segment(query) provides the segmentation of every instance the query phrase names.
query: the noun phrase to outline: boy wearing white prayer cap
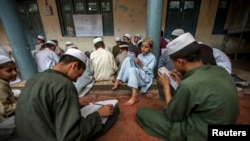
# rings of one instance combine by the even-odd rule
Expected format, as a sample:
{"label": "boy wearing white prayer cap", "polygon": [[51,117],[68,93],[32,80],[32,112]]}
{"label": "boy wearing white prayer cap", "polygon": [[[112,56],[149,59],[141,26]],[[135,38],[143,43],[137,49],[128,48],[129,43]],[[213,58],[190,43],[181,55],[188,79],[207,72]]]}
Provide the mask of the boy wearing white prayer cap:
{"label": "boy wearing white prayer cap", "polygon": [[170,41],[174,40],[174,39],[183,34],[184,34],[184,30],[180,28],[176,28],[178,29],[173,30],[171,34]]}
{"label": "boy wearing white prayer cap", "polygon": [[38,72],[41,72],[47,69],[49,69],[53,67],[57,64],[59,60],[59,56],[55,53],[56,45],[55,41],[49,40],[41,47],[41,50],[40,50],[34,54],[34,57],[36,64]]}
{"label": "boy wearing white prayer cap", "polygon": [[51,41],[54,41],[56,45],[55,52],[58,56],[61,56],[64,52],[64,50],[60,47],[58,45],[58,40],[54,38],[52,38]]}
{"label": "boy wearing white prayer cap", "polygon": [[[166,67],[167,69],[171,71],[171,70],[175,69],[174,68],[170,60],[167,50],[165,49],[162,53],[162,54],[159,59],[158,68],[162,67]],[[170,41],[172,41],[179,36],[183,34],[184,34],[184,30],[180,28],[176,28],[178,29],[173,30],[171,34]]]}
{"label": "boy wearing white prayer cap", "polygon": [[128,57],[123,61],[115,82],[113,88],[112,86],[112,90],[116,90],[122,83],[126,83],[127,81],[127,86],[132,89],[131,90],[131,95],[130,99],[126,102],[123,104],[129,106],[133,105],[139,101],[138,96],[139,93],[144,94],[146,94],[148,90],[151,86],[153,82],[154,78],[154,74],[153,72],[157,62],[155,55],[152,53],[154,41],[150,38],[145,38],[142,42],[141,50],[142,52],[136,57]]}
{"label": "boy wearing white prayer cap", "polygon": [[129,51],[134,52],[135,52],[135,51],[137,47],[134,45],[133,46],[132,40],[132,36],[129,34],[127,33],[123,35],[123,41],[127,43],[129,46]]}
{"label": "boy wearing white prayer cap", "polygon": [[115,59],[116,57],[120,52],[120,50],[119,46],[121,43],[121,38],[120,37],[116,37],[115,40],[116,45],[113,46],[112,51],[112,52],[114,56]]}
{"label": "boy wearing white prayer cap", "polygon": [[93,40],[93,46],[94,44],[95,51],[90,54],[90,61],[93,66],[94,70],[94,77],[95,81],[99,81],[108,80],[113,81],[115,78],[115,74],[117,70],[117,64],[116,66],[115,60],[113,54],[109,51],[105,50],[105,45],[102,37],[98,37],[94,39]]}
{"label": "boy wearing white prayer cap", "polygon": [[37,35],[36,40],[36,44],[37,42],[35,49],[40,50],[41,46],[45,43],[45,37],[41,35]]}
{"label": "boy wearing white prayer cap", "polygon": [[14,130],[15,126],[15,120],[14,122],[15,117],[15,113],[17,101],[17,99],[14,95],[10,87],[10,81],[15,80],[17,76],[17,70],[15,62],[10,58],[4,55],[0,55],[0,139],[3,140],[8,140],[13,137]]}
{"label": "boy wearing white prayer cap", "polygon": [[121,66],[126,57],[128,57],[129,56],[128,51],[128,44],[125,42],[121,42],[120,46],[119,44],[120,53],[116,56],[115,61],[118,67],[117,73],[115,74],[118,74]]}
{"label": "boy wearing white prayer cap", "polygon": [[138,47],[138,41],[142,39],[140,34],[135,34],[133,38],[134,44],[134,45]]}
{"label": "boy wearing white prayer cap", "polygon": [[178,81],[179,85],[174,94],[170,92],[169,77],[158,72],[159,80],[159,84],[162,85],[166,99],[165,101],[164,112],[140,107],[136,114],[136,119],[139,125],[149,134],[168,140],[178,140],[182,141],[189,140],[207,140],[208,136],[208,126],[210,125],[217,124],[222,125],[236,124],[239,113],[239,105],[238,101],[237,90],[233,80],[226,70],[220,67],[212,65],[203,65],[203,64],[200,58],[200,45],[198,44],[190,33],[184,33],[168,44],[167,49],[174,66],[176,70],[182,73],[181,82],[179,77],[173,73],[171,75]]}
{"label": "boy wearing white prayer cap", "polygon": [[66,41],[65,44],[65,51],[70,48],[74,46],[73,42],[71,41]]}
{"label": "boy wearing white prayer cap", "polygon": [[[31,77],[26,83],[19,97],[16,112],[15,122],[16,121],[18,135],[23,140],[37,140],[38,136],[40,140],[46,141],[51,140],[57,140],[64,141],[62,140],[79,141],[81,140],[86,141],[93,140],[107,131],[113,125],[117,118],[119,113],[119,109],[118,105],[114,107],[107,105],[102,106],[95,112],[88,115],[87,118],[81,117],[80,108],[86,105],[86,101],[78,97],[78,93],[73,83],[84,73],[86,57],[83,52],[77,49],[69,48],[62,56],[58,64],[54,67],[44,72],[38,73]],[[105,124],[101,123],[101,117],[109,117]]]}

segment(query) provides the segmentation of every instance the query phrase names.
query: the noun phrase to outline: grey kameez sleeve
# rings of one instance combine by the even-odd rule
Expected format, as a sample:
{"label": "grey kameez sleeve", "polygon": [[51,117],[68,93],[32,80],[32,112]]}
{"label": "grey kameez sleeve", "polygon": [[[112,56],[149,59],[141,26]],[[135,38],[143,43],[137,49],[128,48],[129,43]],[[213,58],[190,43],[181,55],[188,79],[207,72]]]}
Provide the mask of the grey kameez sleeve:
{"label": "grey kameez sleeve", "polygon": [[85,119],[80,115],[80,108],[79,103],[76,102],[76,98],[77,100],[78,98],[76,94],[71,94],[73,95],[66,95],[66,97],[59,98],[57,102],[57,106],[56,115],[57,115],[55,125],[56,123],[56,131],[57,139],[58,141],[71,140],[76,140],[74,141],[83,140],[87,140],[90,135],[101,130],[102,126],[101,121],[101,119],[97,112],[93,113],[90,115]]}

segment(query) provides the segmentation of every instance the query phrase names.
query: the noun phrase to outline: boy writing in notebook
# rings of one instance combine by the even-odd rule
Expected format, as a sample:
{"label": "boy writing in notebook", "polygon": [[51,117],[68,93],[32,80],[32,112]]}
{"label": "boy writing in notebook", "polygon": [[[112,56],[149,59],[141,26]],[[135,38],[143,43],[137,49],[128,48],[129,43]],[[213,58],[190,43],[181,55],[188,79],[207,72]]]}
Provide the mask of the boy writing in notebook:
{"label": "boy writing in notebook", "polygon": [[[21,140],[32,141],[61,141],[65,140],[72,141],[82,141],[93,140],[111,128],[117,118],[119,113],[119,109],[118,104],[114,107],[107,105],[102,106],[96,111],[90,114],[85,118],[81,116],[80,109],[82,107],[86,104],[83,99],[79,99],[77,91],[72,81],[75,82],[83,73],[85,69],[85,63],[86,59],[82,52],[78,49],[70,48],[61,57],[58,64],[51,69],[36,74],[27,81],[19,97],[16,112],[16,122],[18,134]],[[101,123],[101,117],[110,117],[105,125]]]}

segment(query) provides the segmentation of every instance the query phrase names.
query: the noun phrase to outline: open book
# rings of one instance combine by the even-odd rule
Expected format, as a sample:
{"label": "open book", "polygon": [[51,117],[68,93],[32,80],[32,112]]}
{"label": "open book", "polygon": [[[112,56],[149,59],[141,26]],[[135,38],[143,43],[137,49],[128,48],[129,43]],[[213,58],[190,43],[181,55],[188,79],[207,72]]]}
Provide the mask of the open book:
{"label": "open book", "polygon": [[[87,105],[82,108],[81,109],[81,116],[85,118],[90,114],[96,111],[104,105],[112,104],[113,106],[113,107],[117,104],[118,100],[114,99],[115,100],[107,100],[90,103],[91,104]],[[108,117],[102,117],[102,124],[105,124],[108,119]]]}
{"label": "open book", "polygon": [[178,86],[178,84],[170,75],[170,71],[165,67],[161,67],[157,70],[162,74],[166,74],[168,77],[170,81],[170,85],[175,89],[173,90],[176,90]]}

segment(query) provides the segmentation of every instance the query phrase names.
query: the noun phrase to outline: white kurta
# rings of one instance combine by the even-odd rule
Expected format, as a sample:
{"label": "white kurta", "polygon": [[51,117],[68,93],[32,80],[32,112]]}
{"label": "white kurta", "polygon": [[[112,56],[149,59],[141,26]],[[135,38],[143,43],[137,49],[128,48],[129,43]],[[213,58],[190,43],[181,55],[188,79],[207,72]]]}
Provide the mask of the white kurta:
{"label": "white kurta", "polygon": [[127,82],[129,87],[138,89],[140,86],[140,93],[145,93],[152,84],[154,77],[154,69],[156,65],[157,61],[156,58],[153,53],[152,54],[151,52],[145,55],[142,54],[142,53],[138,55],[138,58],[142,61],[143,65],[143,68],[141,68],[134,62],[133,58],[129,57],[128,57],[124,60],[118,75],[117,78],[117,79],[122,81],[123,82]]}
{"label": "white kurta", "polygon": [[57,54],[53,51],[47,48],[46,48],[42,50],[40,50],[37,52],[36,52],[35,56],[35,60],[37,67],[38,72],[42,72],[43,71],[51,68],[56,65],[59,61],[59,58]]}
{"label": "white kurta", "polygon": [[102,48],[100,48],[95,51],[91,53],[90,57],[90,61],[94,69],[94,78],[96,81],[109,80],[114,80],[114,77],[117,70],[117,65],[116,65],[114,57],[112,53]]}
{"label": "white kurta", "polygon": [[216,61],[217,66],[220,66],[227,70],[229,74],[230,73],[231,75],[232,71],[232,66],[230,58],[223,52],[220,50],[216,48],[212,48],[213,50],[213,55]]}

